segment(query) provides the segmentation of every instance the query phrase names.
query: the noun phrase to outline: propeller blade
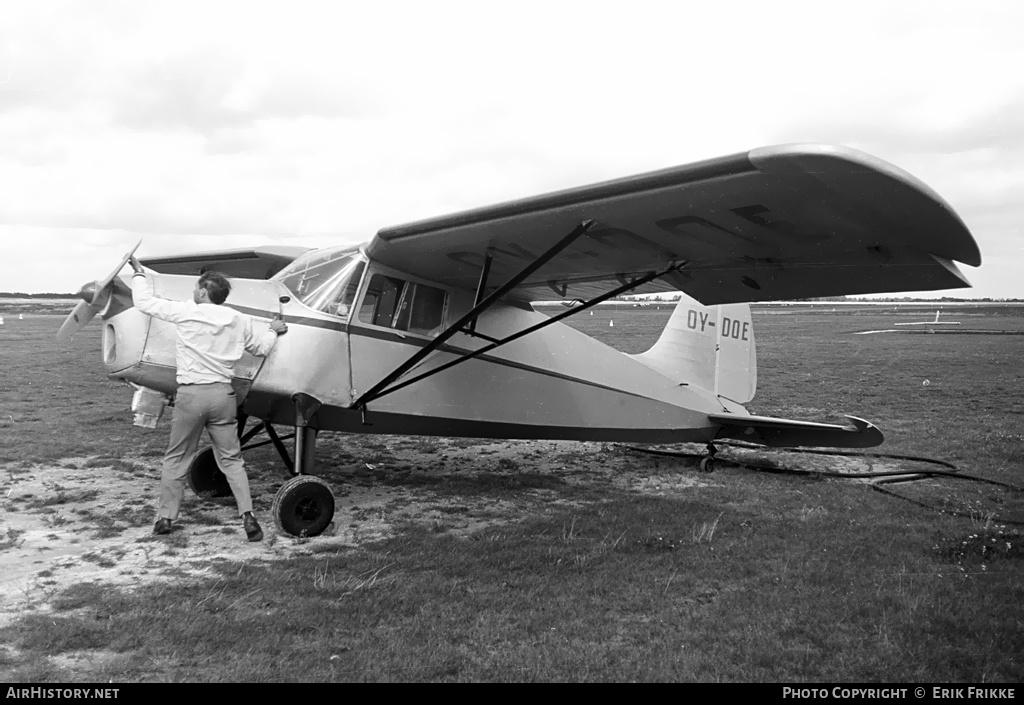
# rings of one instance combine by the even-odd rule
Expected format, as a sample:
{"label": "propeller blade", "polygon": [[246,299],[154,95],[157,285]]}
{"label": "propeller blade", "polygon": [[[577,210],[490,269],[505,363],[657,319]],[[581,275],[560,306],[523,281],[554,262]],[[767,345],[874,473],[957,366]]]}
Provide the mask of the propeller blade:
{"label": "propeller blade", "polygon": [[96,289],[91,304],[95,306],[100,302],[101,296],[107,288],[116,277],[124,266],[130,259],[141,244],[142,240],[141,238],[132,249],[124,255],[120,262],[106,278],[97,283]]}
{"label": "propeller blade", "polygon": [[[56,336],[57,340],[63,343],[68,342],[76,332],[85,326],[101,311],[106,307],[116,287],[115,280],[120,271],[129,260],[141,244],[141,238],[132,249],[124,255],[120,262],[104,280],[89,283],[83,286],[79,294],[82,299],[64,321]],[[121,310],[128,307],[121,302]],[[130,290],[128,294],[130,302]]]}
{"label": "propeller blade", "polygon": [[63,323],[56,335],[58,341],[64,343],[68,342],[75,333],[89,323],[100,309],[84,301],[80,301],[76,306]]}

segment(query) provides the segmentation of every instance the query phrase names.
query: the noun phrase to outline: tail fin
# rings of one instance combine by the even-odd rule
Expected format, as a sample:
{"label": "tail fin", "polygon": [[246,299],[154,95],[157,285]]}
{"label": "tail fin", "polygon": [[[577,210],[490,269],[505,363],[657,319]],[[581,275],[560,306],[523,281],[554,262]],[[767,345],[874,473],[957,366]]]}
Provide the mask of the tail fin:
{"label": "tail fin", "polygon": [[757,376],[756,353],[750,308],[748,304],[734,304],[706,307],[684,295],[675,308],[661,336],[651,349],[634,357],[648,366],[679,382],[703,388],[740,405],[749,402],[755,396]]}

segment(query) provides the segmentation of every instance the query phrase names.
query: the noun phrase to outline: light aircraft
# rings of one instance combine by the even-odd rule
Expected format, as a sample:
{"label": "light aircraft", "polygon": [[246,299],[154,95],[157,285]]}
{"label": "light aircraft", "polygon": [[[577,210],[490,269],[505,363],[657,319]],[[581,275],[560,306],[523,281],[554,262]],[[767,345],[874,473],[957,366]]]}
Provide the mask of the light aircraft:
{"label": "light aircraft", "polygon": [[[503,438],[708,444],[701,468],[710,469],[718,439],[740,439],[770,446],[869,447],[883,442],[880,430],[855,416],[844,426],[751,415],[744,406],[755,397],[757,374],[750,302],[851,294],[947,289],[970,286],[953,261],[979,266],[982,257],[972,235],[950,206],[926,185],[893,165],[853,149],[823,145],[776,146],[383,229],[364,246],[318,249],[268,247],[143,259],[159,297],[189,301],[197,274],[213,268],[235,278],[228,305],[263,322],[282,317],[290,327],[267,358],[245,357],[235,369],[240,433],[245,448],[264,431],[293,476],[274,497],[273,516],[281,531],[295,535],[319,534],[333,518],[334,498],[327,484],[313,475],[316,435],[323,431]],[[118,275],[128,255],[107,278],[82,287],[80,302],[57,334],[64,340],[98,314],[103,318],[102,359],[110,378],[134,385],[136,417],[152,421],[175,390],[174,328],[133,309],[130,289]],[[643,354],[622,354],[561,322],[616,295],[684,291],[655,346]],[[209,448],[194,459],[188,479],[194,491],[228,492]],[[532,301],[573,300],[576,304],[550,317],[533,309]],[[293,431],[282,438],[275,425]]]}
{"label": "light aircraft", "polygon": [[[958,321],[939,321],[941,309],[936,311],[935,319],[931,321],[896,323],[892,325],[905,328],[901,330],[897,328],[889,329],[872,330],[855,332],[855,334],[862,335],[885,333],[903,333],[920,332],[920,329],[912,330],[906,329],[921,326],[927,333],[934,333],[939,330],[943,330],[943,326],[957,326],[962,324]],[[951,330],[947,328],[944,330]]]}
{"label": "light aircraft", "polygon": [[933,332],[943,326],[957,326],[962,324],[958,321],[939,321],[940,317],[941,309],[936,311],[935,318],[933,321],[916,322],[896,323],[894,325],[903,327],[920,326],[926,327],[929,332]]}

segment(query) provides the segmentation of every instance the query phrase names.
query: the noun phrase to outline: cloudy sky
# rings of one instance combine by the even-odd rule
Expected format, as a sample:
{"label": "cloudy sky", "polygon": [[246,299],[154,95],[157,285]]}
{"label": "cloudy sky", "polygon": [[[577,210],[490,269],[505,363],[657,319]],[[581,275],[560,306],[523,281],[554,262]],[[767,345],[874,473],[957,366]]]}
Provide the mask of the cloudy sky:
{"label": "cloudy sky", "polygon": [[828,141],[864,150],[906,169],[938,191],[959,212],[980,245],[985,264],[964,270],[976,288],[955,295],[1024,298],[1024,72],[1024,2],[598,2],[443,2],[334,1],[329,2],[97,1],[3,0],[0,17],[0,291],[69,292],[102,275],[142,236],[142,256],[277,243],[313,246],[364,242],[384,226],[779,143]]}

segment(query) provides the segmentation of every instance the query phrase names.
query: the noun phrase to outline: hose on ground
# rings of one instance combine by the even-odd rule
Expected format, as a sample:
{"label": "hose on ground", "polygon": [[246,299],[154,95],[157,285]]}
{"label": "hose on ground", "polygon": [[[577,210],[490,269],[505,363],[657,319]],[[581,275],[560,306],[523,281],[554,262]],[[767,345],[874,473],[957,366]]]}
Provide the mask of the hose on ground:
{"label": "hose on ground", "polygon": [[[950,470],[905,470],[858,472],[851,473],[823,470],[808,470],[758,465],[731,459],[727,462],[752,470],[783,474],[808,475],[849,479],[871,479],[870,487],[877,491],[931,510],[966,518],[977,519],[979,515],[931,505],[893,491],[881,485],[912,481],[934,477],[945,477],[988,484],[1017,492],[1024,492],[1024,487],[959,472],[957,466],[947,461],[927,457],[900,454],[870,453],[851,451],[833,451],[798,448],[784,448],[783,452],[832,456],[905,460],[943,466]],[[672,457],[703,457],[698,454],[652,448],[624,446],[629,451]],[[719,441],[715,444],[745,449],[769,450],[763,446],[739,441]],[[996,523],[1023,526],[1024,522],[992,516],[986,518]]]}

